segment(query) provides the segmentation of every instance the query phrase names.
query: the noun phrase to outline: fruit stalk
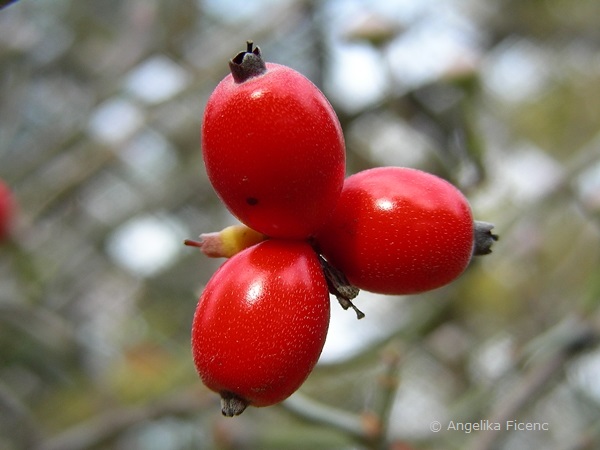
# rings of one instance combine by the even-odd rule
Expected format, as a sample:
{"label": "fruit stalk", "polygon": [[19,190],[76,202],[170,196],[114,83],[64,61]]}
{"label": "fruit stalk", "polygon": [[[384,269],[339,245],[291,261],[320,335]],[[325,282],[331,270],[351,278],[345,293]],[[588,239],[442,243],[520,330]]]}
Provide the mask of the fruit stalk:
{"label": "fruit stalk", "polygon": [[224,257],[229,258],[243,250],[267,239],[267,236],[252,229],[244,225],[232,225],[218,232],[204,233],[199,236],[199,241],[188,239],[184,240],[185,245],[199,248],[206,256],[214,258]]}

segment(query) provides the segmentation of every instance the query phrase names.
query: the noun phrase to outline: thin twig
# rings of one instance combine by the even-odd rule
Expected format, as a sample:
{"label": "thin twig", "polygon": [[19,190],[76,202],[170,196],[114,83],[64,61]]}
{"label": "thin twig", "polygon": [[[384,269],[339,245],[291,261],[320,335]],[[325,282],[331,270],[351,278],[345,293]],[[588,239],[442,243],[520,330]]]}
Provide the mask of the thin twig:
{"label": "thin twig", "polygon": [[398,384],[398,374],[401,358],[397,342],[385,348],[382,357],[384,365],[384,372],[379,381],[379,388],[372,411],[361,414],[354,414],[323,404],[300,393],[296,393],[281,404],[285,409],[304,420],[328,426],[338,430],[370,448],[375,449],[387,449],[387,431],[389,423],[389,418]]}
{"label": "thin twig", "polygon": [[361,416],[339,409],[324,404],[309,398],[301,393],[296,393],[280,404],[283,408],[304,420],[332,427],[360,441],[370,441],[373,437],[372,428],[368,426]]}
{"label": "thin twig", "polygon": [[42,432],[33,415],[30,409],[18,396],[14,394],[13,390],[0,379],[0,412],[2,416],[7,422],[14,426],[13,431],[22,444],[28,447],[39,441],[41,437]]}
{"label": "thin twig", "polygon": [[40,443],[34,450],[81,450],[91,448],[116,436],[121,432],[134,425],[148,420],[163,416],[192,414],[200,411],[205,407],[208,396],[204,396],[195,388],[175,392],[155,402],[144,405],[110,410]]}
{"label": "thin twig", "polygon": [[393,341],[382,351],[382,361],[384,365],[384,372],[379,380],[378,389],[374,411],[379,423],[379,432],[372,447],[379,450],[384,450],[388,448],[388,432],[391,413],[399,383],[399,375],[402,359],[402,351],[400,341]]}
{"label": "thin twig", "polygon": [[600,420],[597,420],[593,423],[582,432],[578,434],[576,438],[563,448],[563,450],[590,450],[597,449],[600,443]]}
{"label": "thin twig", "polygon": [[[555,352],[528,372],[514,390],[512,394],[493,411],[489,414],[489,422],[504,424],[508,421],[518,416],[520,412],[538,396],[552,379],[561,373],[567,361],[584,350],[589,348],[598,341],[598,333],[591,325],[581,321],[569,336],[565,336],[564,340],[556,348]],[[497,430],[487,430],[479,434],[470,448],[472,450],[489,450],[494,449],[506,429],[502,426]]]}

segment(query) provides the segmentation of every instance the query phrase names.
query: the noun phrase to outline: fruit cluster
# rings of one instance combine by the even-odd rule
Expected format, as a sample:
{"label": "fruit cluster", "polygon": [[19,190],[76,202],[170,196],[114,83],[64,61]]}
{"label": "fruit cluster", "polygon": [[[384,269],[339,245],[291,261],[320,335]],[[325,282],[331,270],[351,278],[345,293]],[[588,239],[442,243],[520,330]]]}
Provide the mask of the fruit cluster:
{"label": "fruit cluster", "polygon": [[248,405],[261,406],[276,404],[291,395],[306,379],[320,356],[328,330],[330,309],[329,293],[335,295],[345,309],[352,307],[360,318],[364,316],[351,302],[361,289],[383,294],[412,294],[434,289],[451,282],[463,272],[474,254],[488,254],[496,237],[491,233],[492,225],[474,221],[468,201],[455,186],[436,176],[414,169],[398,167],[373,168],[345,178],[345,145],[341,127],[335,112],[321,91],[303,75],[288,67],[263,61],[259,48],[248,42],[248,48],[230,61],[231,74],[222,79],[208,100],[202,124],[202,152],[209,179],[224,205],[244,224],[201,236],[201,241],[186,240],[186,244],[200,247],[207,256],[230,258],[212,276],[200,297],[192,324],[192,348],[195,365],[205,386],[221,395],[223,415],[239,415]]}

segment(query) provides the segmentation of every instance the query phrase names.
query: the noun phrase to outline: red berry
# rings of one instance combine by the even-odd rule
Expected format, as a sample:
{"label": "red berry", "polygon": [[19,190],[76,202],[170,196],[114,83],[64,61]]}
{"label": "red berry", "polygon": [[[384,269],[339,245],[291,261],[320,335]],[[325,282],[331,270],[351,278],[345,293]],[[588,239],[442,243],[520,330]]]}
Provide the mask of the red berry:
{"label": "red berry", "polygon": [[318,234],[317,239],[321,250],[330,263],[344,273],[352,284],[364,290],[386,294],[413,294],[437,288],[450,282],[459,276],[469,264],[473,250],[473,219],[468,201],[457,188],[437,176],[413,169],[394,167],[387,167],[363,171],[347,178],[338,204],[330,221]]}
{"label": "red berry", "polygon": [[231,212],[252,229],[272,237],[301,239],[311,236],[328,219],[339,197],[345,173],[345,150],[342,130],[334,110],[319,89],[305,77],[289,67],[263,62],[258,48],[252,51],[250,43],[248,51],[241,53],[229,63],[233,72],[219,83],[207,102],[202,125],[202,150],[208,176],[216,192]]}
{"label": "red berry", "polygon": [[192,326],[192,349],[196,368],[205,385],[222,396],[222,414],[229,416],[240,414],[247,405],[268,406],[282,401],[299,388],[316,364],[324,344],[329,322],[330,305],[327,285],[316,254],[307,242],[268,240],[244,250],[225,262],[209,281],[199,300]]}
{"label": "red berry", "polygon": [[4,240],[9,236],[14,214],[14,200],[11,192],[8,186],[0,179],[0,241]]}

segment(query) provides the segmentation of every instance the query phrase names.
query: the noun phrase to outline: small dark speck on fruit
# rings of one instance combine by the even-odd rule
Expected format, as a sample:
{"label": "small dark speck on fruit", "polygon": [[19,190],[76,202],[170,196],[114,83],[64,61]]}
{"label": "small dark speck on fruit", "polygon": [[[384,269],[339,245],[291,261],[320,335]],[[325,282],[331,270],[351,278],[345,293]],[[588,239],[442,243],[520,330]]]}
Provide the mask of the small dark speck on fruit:
{"label": "small dark speck on fruit", "polygon": [[249,197],[245,199],[248,205],[253,206],[258,204],[258,199],[257,199],[253,197]]}

